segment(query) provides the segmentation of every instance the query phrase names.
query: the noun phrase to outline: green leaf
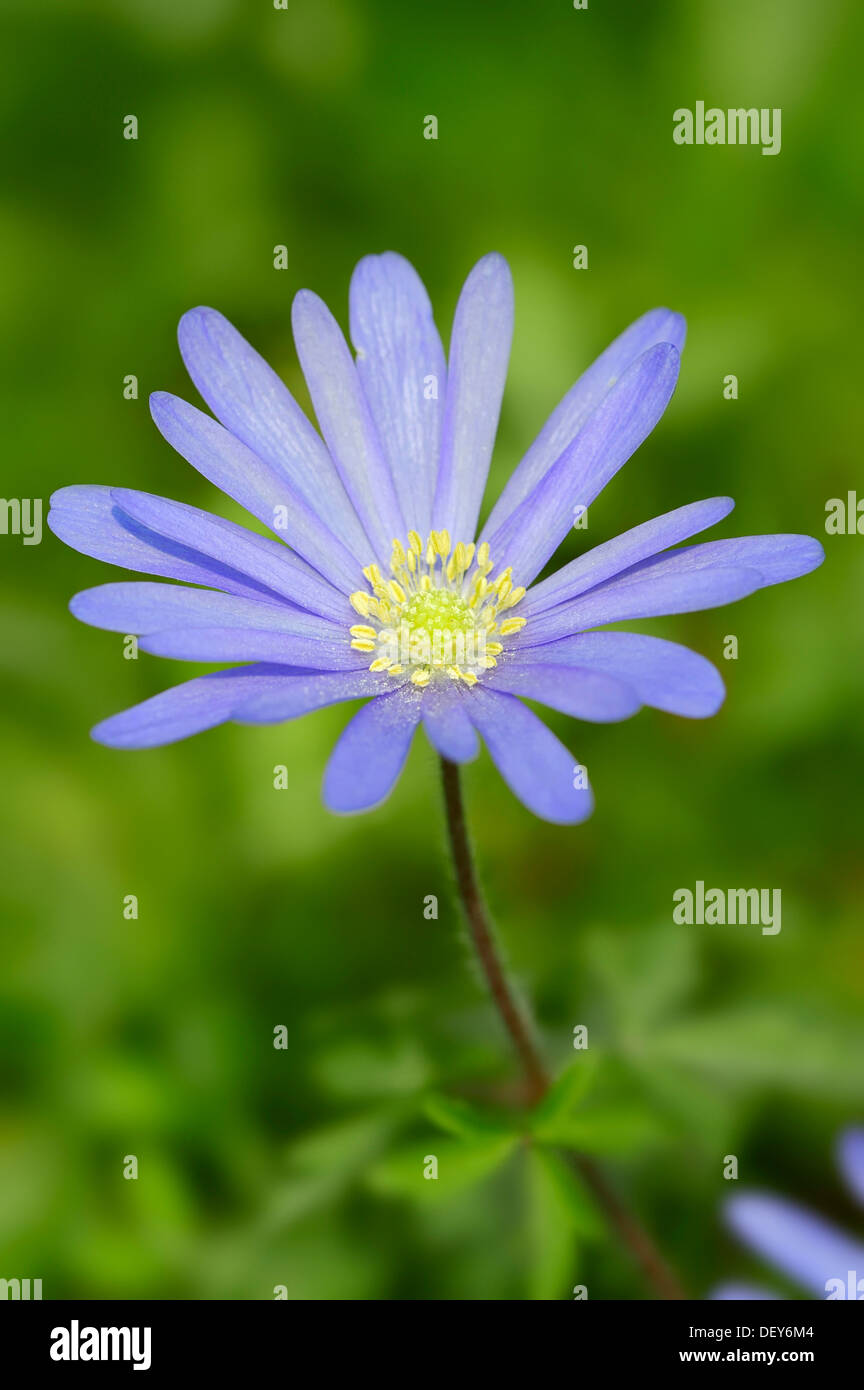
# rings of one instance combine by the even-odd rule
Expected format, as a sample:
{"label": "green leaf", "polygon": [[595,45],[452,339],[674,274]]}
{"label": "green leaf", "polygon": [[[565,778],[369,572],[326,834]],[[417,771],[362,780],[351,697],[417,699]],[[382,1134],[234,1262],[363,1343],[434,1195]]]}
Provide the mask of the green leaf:
{"label": "green leaf", "polygon": [[531,1145],[527,1155],[529,1211],[529,1245],[528,1292],[531,1299],[550,1300],[569,1298],[577,1272],[578,1243],[580,1239],[603,1239],[605,1228],[591,1197],[572,1168],[558,1156]]}
{"label": "green leaf", "polygon": [[511,1155],[519,1141],[516,1135],[487,1137],[482,1139],[464,1140],[431,1138],[416,1141],[393,1152],[378,1163],[368,1174],[368,1185],[376,1195],[407,1198],[419,1202],[432,1202],[450,1197],[482,1181],[496,1171]]}
{"label": "green leaf", "polygon": [[579,1106],[594,1084],[599,1063],[595,1054],[584,1052],[578,1061],[571,1063],[554,1082],[545,1096],[535,1109],[530,1119],[530,1129],[539,1135],[546,1126],[553,1125],[568,1116]]}
{"label": "green leaf", "polygon": [[663,1136],[663,1129],[655,1117],[644,1107],[632,1104],[593,1106],[574,1115],[564,1115],[534,1130],[535,1138],[544,1144],[568,1148],[587,1153],[620,1156],[635,1155],[657,1143]]}
{"label": "green leaf", "polygon": [[519,1126],[515,1119],[502,1117],[478,1108],[463,1100],[434,1093],[424,1098],[423,1109],[428,1118],[442,1130],[458,1137],[481,1142],[487,1139],[512,1135],[519,1132]]}
{"label": "green leaf", "polygon": [[278,1229],[302,1219],[313,1212],[338,1200],[390,1140],[395,1122],[389,1111],[349,1117],[315,1130],[289,1145],[287,1152],[287,1177],[272,1192],[262,1219],[264,1229]]}

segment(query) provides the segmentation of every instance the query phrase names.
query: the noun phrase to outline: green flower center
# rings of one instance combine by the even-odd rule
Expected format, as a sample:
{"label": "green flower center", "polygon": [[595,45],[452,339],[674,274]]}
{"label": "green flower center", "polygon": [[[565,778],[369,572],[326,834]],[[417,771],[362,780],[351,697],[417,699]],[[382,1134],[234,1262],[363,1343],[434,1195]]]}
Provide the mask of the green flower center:
{"label": "green flower center", "polygon": [[460,595],[444,589],[434,589],[429,592],[415,594],[402,609],[402,621],[407,624],[412,635],[425,630],[431,641],[435,632],[447,630],[454,634],[461,633],[464,637],[474,632],[476,625],[475,616],[465,600]]}

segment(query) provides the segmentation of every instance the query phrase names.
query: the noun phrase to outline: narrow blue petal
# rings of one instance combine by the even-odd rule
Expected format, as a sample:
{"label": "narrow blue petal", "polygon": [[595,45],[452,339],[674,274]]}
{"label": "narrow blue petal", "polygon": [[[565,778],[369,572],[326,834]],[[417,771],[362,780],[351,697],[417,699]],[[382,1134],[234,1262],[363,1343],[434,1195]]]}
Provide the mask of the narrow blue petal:
{"label": "narrow blue petal", "polygon": [[441,756],[455,763],[465,763],[476,757],[479,745],[476,732],[468,716],[466,707],[470,696],[457,688],[440,690],[427,689],[423,694],[422,713],[424,729],[431,744]]}
{"label": "narrow blue petal", "polygon": [[352,813],[369,809],[386,799],[402,770],[421,714],[421,699],[412,691],[401,689],[393,693],[374,699],[362,707],[347,726],[334,749],[326,770],[323,789],[325,804],[336,813]]}
{"label": "narrow blue petal", "polygon": [[651,575],[684,574],[717,567],[745,567],[759,572],[762,587],[788,581],[811,572],[824,562],[824,551],[819,541],[806,535],[786,534],[738,537],[705,542],[685,547],[633,566],[622,579],[630,575],[636,578]]}
{"label": "narrow blue petal", "polygon": [[347,639],[340,642],[283,632],[242,628],[204,628],[188,627],[167,629],[148,634],[139,639],[139,649],[151,654],[173,659],[206,662],[268,662],[281,665],[300,666],[318,671],[368,669],[368,657],[351,649]]}
{"label": "narrow blue petal", "polygon": [[515,583],[528,586],[560,544],[572,526],[575,507],[587,507],[648,436],[661,417],[675,388],[679,367],[678,351],[670,344],[659,344],[649,349],[630,366],[589,417],[584,426],[539,483],[501,525],[495,528],[484,527],[482,538],[489,542],[491,552],[499,564],[512,566]]}
{"label": "narrow blue petal", "polygon": [[612,622],[698,611],[724,605],[748,596],[763,586],[758,571],[740,568],[722,568],[647,575],[641,579],[629,577],[639,571],[634,570],[532,619],[518,635],[519,650],[531,647],[535,653],[542,650],[543,644]]}
{"label": "narrow blue petal", "polygon": [[296,346],[318,422],[345,488],[362,523],[372,549],[367,562],[374,560],[389,565],[393,539],[406,535],[406,526],[382,445],[350,351],[339,326],[322,299],[310,291],[301,291],[294,299],[292,318]]}
{"label": "narrow blue petal", "polygon": [[683,646],[657,637],[624,632],[590,632],[547,644],[538,649],[526,649],[512,654],[507,662],[511,670],[516,663],[533,665],[541,656],[543,662],[593,670],[610,675],[632,689],[643,704],[677,715],[694,718],[710,717],[717,712],[725,697],[725,689],[719,673],[707,659]]}
{"label": "narrow blue petal", "polygon": [[474,537],[494,444],[503,395],[513,329],[513,286],[509,267],[503,257],[494,252],[482,258],[468,275],[457,305],[451,339],[439,469],[433,512],[434,527],[449,530],[453,541],[469,541]]}
{"label": "narrow blue petal", "polygon": [[561,568],[545,580],[531,588],[519,608],[520,615],[526,616],[543,611],[577,596],[642,561],[716,524],[731,512],[734,506],[733,499],[718,497],[683,506],[635,527],[589,550]]}
{"label": "narrow blue petal", "polygon": [[492,533],[502,526],[512,512],[533,490],[564,451],[572,442],[593,411],[628,368],[648,349],[658,343],[671,343],[680,353],[684,345],[686,326],[683,316],[661,308],[650,311],[628,327],[593,363],[566,394],[552,414],[507,483],[490,516],[487,529]]}
{"label": "narrow blue petal", "polygon": [[848,1186],[858,1201],[864,1206],[864,1127],[848,1128],[842,1133],[838,1142],[838,1160],[841,1171]]}
{"label": "narrow blue petal", "polygon": [[472,688],[466,707],[504,781],[529,810],[542,819],[559,824],[575,824],[586,820],[593,808],[593,797],[590,789],[573,786],[579,779],[577,762],[554,734],[516,697],[485,689],[481,684]]}
{"label": "narrow blue petal", "polygon": [[190,376],[206,403],[224,426],[292,487],[309,508],[321,518],[362,565],[368,562],[366,537],[327,449],[283,382],[226,318],[212,308],[200,307],[185,313],[178,328],[179,347]]}
{"label": "narrow blue petal", "polygon": [[144,526],[126,514],[115,503],[111,488],[104,486],[77,485],[62,488],[53,494],[47,524],[57,537],[72,548],[91,557],[130,570],[217,588],[230,593],[275,599],[275,594],[265,585],[198,550]]}
{"label": "narrow blue petal", "polygon": [[773,1194],[742,1193],[729,1199],[724,1206],[729,1227],[745,1244],[790,1279],[823,1299],[827,1297],[829,1281],[839,1279],[845,1284],[850,1271],[856,1271],[856,1279],[864,1276],[864,1244],[810,1211]]}
{"label": "narrow blue petal", "polygon": [[234,705],[231,718],[238,723],[268,724],[293,719],[315,710],[344,701],[390,693],[394,687],[394,680],[381,673],[373,673],[365,669],[360,671],[310,672],[298,673],[256,693],[252,693],[248,699]]}
{"label": "narrow blue petal", "polygon": [[175,742],[227,721],[236,705],[256,694],[276,687],[294,674],[290,670],[268,667],[248,667],[198,677],[162,692],[123,712],[104,720],[90,732],[95,741],[119,749],[151,748]]}
{"label": "narrow blue petal", "polygon": [[441,423],[446,384],[446,361],[427,292],[418,274],[406,259],[392,252],[363,258],[355,269],[350,288],[350,332],[357,355],[356,367],[389,465],[406,524],[426,536],[430,528],[440,449]]}
{"label": "narrow blue petal", "polygon": [[638,711],[641,702],[633,690],[612,676],[585,668],[555,664],[542,664],[539,660],[536,664],[504,662],[483,677],[484,687],[534,700],[575,718],[595,722],[614,722],[629,718]]}
{"label": "narrow blue petal", "polygon": [[171,584],[136,581],[106,584],[82,591],[71,600],[70,609],[78,619],[93,626],[116,632],[143,635],[174,627],[241,627],[290,633],[334,641],[345,640],[345,627],[285,603],[261,601],[216,591]]}
{"label": "narrow blue petal", "polygon": [[289,483],[215,420],[187,403],[167,393],[154,393],[150,402],[153,419],[165,439],[200,473],[274,531],[313,568],[345,593],[357,585],[358,559],[336,537],[330,528]]}
{"label": "narrow blue petal", "polygon": [[277,541],[261,536],[225,519],[186,504],[131,489],[111,489],[115,504],[128,516],[171,540],[196,549],[295,603],[338,620],[344,613],[344,597],[320,577],[310,575],[305,568],[298,568],[291,552]]}

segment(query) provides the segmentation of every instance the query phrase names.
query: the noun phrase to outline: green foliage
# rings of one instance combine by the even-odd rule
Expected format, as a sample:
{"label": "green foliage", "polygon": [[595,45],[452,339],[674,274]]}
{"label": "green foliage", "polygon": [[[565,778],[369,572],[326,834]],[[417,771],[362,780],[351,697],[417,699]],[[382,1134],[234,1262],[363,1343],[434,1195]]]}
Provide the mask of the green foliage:
{"label": "green foliage", "polygon": [[567,1298],[578,1271],[579,1239],[594,1240],[603,1239],[604,1229],[590,1198],[571,1167],[554,1153],[532,1145],[527,1156],[527,1175],[529,1203],[528,1297],[542,1300]]}
{"label": "green foliage", "polygon": [[463,1139],[481,1141],[514,1133],[517,1127],[514,1117],[496,1115],[461,1100],[433,1094],[427,1097],[424,1103],[424,1110],[429,1119],[444,1131]]}
{"label": "green foliage", "polygon": [[[378,1195],[418,1201],[439,1201],[451,1198],[494,1174],[512,1154],[518,1141],[515,1136],[488,1136],[483,1137],[431,1140],[428,1147],[417,1143],[406,1144],[390,1154],[368,1174],[369,1188]],[[424,1176],[424,1169],[429,1170],[430,1162],[434,1162],[437,1169],[435,1176]]]}

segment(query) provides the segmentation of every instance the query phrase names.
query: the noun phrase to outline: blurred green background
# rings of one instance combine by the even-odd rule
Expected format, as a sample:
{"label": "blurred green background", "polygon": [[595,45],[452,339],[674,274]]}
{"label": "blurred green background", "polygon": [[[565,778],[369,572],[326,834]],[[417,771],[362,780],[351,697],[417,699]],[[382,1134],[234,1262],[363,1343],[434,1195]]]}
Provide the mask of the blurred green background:
{"label": "blurred green background", "polygon": [[[824,536],[825,501],[861,487],[861,9],[850,0],[674,0],[661,4],[437,0],[288,0],[287,10],[230,0],[9,4],[5,5],[0,305],[6,496],[45,498],[68,482],[119,483],[238,515],[157,436],[145,403],[152,388],[194,397],[174,342],[179,314],[199,302],[220,308],[307,400],[289,335],[290,298],[303,285],[319,291],[345,324],[348,278],[361,254],[391,248],[407,254],[427,281],[445,341],[461,280],[484,251],[507,255],[516,284],[516,336],[489,496],[494,495],[558,399],[607,341],[647,308],[663,302],[686,313],[690,332],[679,389],[660,428],[596,503],[569,553],[686,501],[728,492],[738,508],[717,534],[804,530],[826,541],[827,564],[813,576],[728,609],[641,625],[718,660],[730,693],[722,713],[704,724],[646,711],[622,726],[549,721],[590,769],[599,805],[587,826],[567,830],[537,822],[507,793],[485,754],[465,775],[481,870],[511,963],[537,1012],[551,1063],[568,1063],[574,1024],[589,1025],[599,1099],[629,1115],[606,1166],[694,1293],[756,1268],[722,1231],[723,1155],[739,1155],[741,1180],[793,1194],[851,1227],[857,1218],[832,1166],[834,1134],[863,1111],[861,538]],[[41,546],[0,536],[4,574],[2,764],[3,929],[0,971],[0,1276],[42,1277],[45,1296],[210,1298],[375,1299],[567,1298],[578,1281],[597,1299],[647,1295],[625,1254],[569,1216],[523,1145],[493,1171],[428,1118],[432,1092],[502,1109],[516,1096],[517,1070],[466,953],[444,854],[436,763],[421,739],[390,802],[369,816],[337,820],[320,806],[321,772],[346,708],[275,728],[226,727],[161,751],[121,754],[88,741],[92,723],[194,673],[151,657],[124,661],[122,638],[77,625],[65,608],[75,590],[125,575],[66,549],[46,531]],[[721,107],[782,107],[783,152],[673,145],[672,110],[702,100]],[[710,886],[782,887],[784,928],[672,926],[672,892],[701,878]],[[422,1157],[447,1154],[447,1181],[421,1181]],[[726,634],[739,637],[738,662],[721,659]],[[138,142],[121,138],[126,114],[139,117]],[[572,246],[585,243],[590,268],[572,269]],[[739,400],[723,400],[725,374],[739,376]],[[422,139],[425,115],[438,115],[438,142]],[[292,787],[274,790],[273,766],[285,763]],[[126,1154],[138,1156],[139,1181],[122,1179]],[[123,919],[124,895],[139,896],[138,920]],[[289,269],[273,269],[274,245],[288,245]],[[123,399],[123,377],[138,376],[139,400]],[[438,920],[423,918],[425,895],[439,896]]]}

